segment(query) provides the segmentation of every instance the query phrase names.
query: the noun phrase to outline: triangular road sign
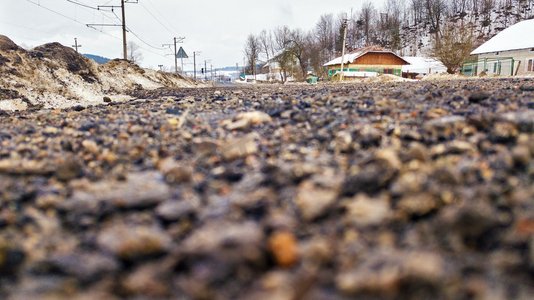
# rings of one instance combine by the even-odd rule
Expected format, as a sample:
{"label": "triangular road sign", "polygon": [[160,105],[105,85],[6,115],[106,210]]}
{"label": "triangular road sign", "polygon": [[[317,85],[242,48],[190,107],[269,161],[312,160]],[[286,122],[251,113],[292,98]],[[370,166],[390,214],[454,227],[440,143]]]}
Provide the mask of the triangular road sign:
{"label": "triangular road sign", "polygon": [[180,47],[176,55],[177,58],[188,58],[188,56],[184,49],[182,48],[184,47]]}

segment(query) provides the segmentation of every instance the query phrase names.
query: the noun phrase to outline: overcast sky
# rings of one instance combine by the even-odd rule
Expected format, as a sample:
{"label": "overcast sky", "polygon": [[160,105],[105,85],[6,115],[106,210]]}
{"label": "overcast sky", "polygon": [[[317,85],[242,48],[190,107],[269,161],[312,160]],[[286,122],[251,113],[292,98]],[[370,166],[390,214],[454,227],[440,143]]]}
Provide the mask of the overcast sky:
{"label": "overcast sky", "polygon": [[[142,47],[143,60],[142,66],[155,68],[159,65],[174,66],[173,58],[165,54],[172,54],[171,50],[155,49],[166,43],[171,43],[174,36],[187,37],[182,45],[191,58],[193,51],[201,51],[198,61],[210,60],[214,67],[233,66],[237,63],[243,64],[243,45],[248,33],[258,33],[263,29],[271,29],[278,26],[287,25],[293,28],[311,29],[322,14],[329,13],[337,14],[344,11],[350,12],[351,8],[358,9],[364,0],[188,0],[139,0],[139,4],[127,4],[126,20],[131,32],[127,37]],[[82,7],[65,0],[0,0],[0,34],[6,35],[18,44],[27,47],[33,47],[50,42],[59,42],[67,46],[73,45],[75,36],[82,46],[81,52],[116,58],[122,56],[121,32],[119,27],[98,27],[101,32],[85,27],[85,23],[120,23],[114,14]],[[72,0],[93,7],[100,5],[120,5],[120,0]],[[185,63],[185,69],[192,69],[192,58]],[[372,1],[377,6],[384,1]],[[116,14],[120,17],[120,9],[116,9]],[[49,11],[57,11],[65,16]],[[140,41],[134,33],[145,42]]]}

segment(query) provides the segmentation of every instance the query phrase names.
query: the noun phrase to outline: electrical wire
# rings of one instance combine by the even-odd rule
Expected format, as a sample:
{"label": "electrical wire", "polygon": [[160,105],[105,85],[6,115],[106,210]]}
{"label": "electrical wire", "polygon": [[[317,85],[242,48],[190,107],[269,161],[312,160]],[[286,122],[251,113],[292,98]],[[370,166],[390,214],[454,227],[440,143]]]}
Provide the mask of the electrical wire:
{"label": "electrical wire", "polygon": [[37,2],[35,2],[31,0],[25,0],[28,2],[39,7],[57,15],[61,16],[69,20],[84,26],[85,27],[92,29],[109,36],[120,40],[119,38],[113,35],[93,27],[87,25],[77,20],[59,12],[44,6]]}
{"label": "electrical wire", "polygon": [[82,3],[77,1],[71,0],[66,0],[66,1],[82,7],[95,10],[99,10],[98,7],[93,7]]}
{"label": "electrical wire", "polygon": [[149,13],[152,17],[153,18],[162,26],[172,35],[176,34],[164,24],[150,11],[149,11],[147,7],[146,7],[141,3],[139,3],[144,10]]}
{"label": "electrical wire", "polygon": [[57,15],[61,16],[79,24],[85,26],[85,24],[77,20],[59,12],[44,6],[37,2],[35,2],[31,0],[24,0],[32,4],[42,8]]}
{"label": "electrical wire", "polygon": [[[166,48],[157,47],[152,45],[144,40],[132,30],[128,27],[126,27],[126,30],[136,37],[139,41],[148,46],[151,48],[158,50],[166,50]],[[118,15],[114,12],[113,13],[114,15],[118,21],[122,22],[122,21]],[[158,55],[160,55],[161,54],[156,54]],[[153,53],[155,54],[157,53]]]}
{"label": "electrical wire", "polygon": [[155,5],[149,0],[144,0],[146,1],[151,5],[153,9],[161,18],[162,19],[166,21],[166,23],[171,26],[169,26],[172,32],[173,30],[174,34],[179,32],[172,24],[163,14],[159,12]]}
{"label": "electrical wire", "polygon": [[[110,11],[100,9],[99,7],[94,7],[83,3],[78,1],[70,0],[66,0],[66,1],[81,7],[95,11],[97,11],[101,12],[102,16],[107,19],[109,20],[113,20],[114,19],[105,14],[106,13]],[[112,1],[107,2],[108,3]]]}
{"label": "electrical wire", "polygon": [[[32,0],[24,0],[50,12],[65,18],[71,21],[84,26],[85,27],[94,30],[111,37],[118,40],[122,40],[122,39],[104,31],[100,29],[100,30],[93,26],[90,26],[81,22],[74,18],[72,18],[64,14],[40,4],[40,2],[36,2]],[[165,50],[165,48],[161,48],[153,46],[148,43],[141,38],[137,34],[127,27],[126,29],[140,41],[144,44],[152,48],[159,50]],[[141,48],[153,54],[166,58],[166,57],[149,49],[145,48],[141,46]],[[122,22],[113,10],[112,12],[117,19]],[[74,3],[75,1],[67,1],[75,4],[82,4],[80,3]],[[112,1],[108,1],[108,3]]]}

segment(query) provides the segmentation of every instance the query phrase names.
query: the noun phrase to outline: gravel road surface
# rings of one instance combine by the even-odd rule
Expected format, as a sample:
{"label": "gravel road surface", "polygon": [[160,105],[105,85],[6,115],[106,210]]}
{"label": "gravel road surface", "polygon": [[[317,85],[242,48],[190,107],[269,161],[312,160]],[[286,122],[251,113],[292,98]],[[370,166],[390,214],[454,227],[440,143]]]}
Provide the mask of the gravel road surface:
{"label": "gravel road surface", "polygon": [[108,102],[95,107],[0,113],[0,299],[519,299],[531,299],[534,291],[534,81],[530,79],[481,80],[301,86],[278,86],[142,91],[132,92],[138,100],[127,103]]}

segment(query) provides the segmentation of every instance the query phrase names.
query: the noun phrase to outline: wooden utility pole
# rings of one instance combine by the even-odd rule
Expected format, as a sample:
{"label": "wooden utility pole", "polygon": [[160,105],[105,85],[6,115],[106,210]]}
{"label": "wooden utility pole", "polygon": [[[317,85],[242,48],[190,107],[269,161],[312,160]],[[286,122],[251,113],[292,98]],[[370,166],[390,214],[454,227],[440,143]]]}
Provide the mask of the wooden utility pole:
{"label": "wooden utility pole", "polygon": [[[178,63],[177,58],[178,60],[178,55],[177,44],[179,43],[183,43],[185,37],[174,37],[173,40],[174,43],[172,44],[163,44],[162,47],[168,46],[169,47],[174,46],[174,51],[175,69],[175,73],[178,73]],[[183,58],[182,60],[182,73],[183,71]]]}
{"label": "wooden utility pole", "polygon": [[122,16],[121,25],[115,24],[86,24],[86,26],[91,28],[95,28],[95,26],[108,26],[112,27],[114,26],[118,27],[122,27],[123,35],[122,43],[123,49],[123,58],[124,60],[128,60],[127,40],[126,31],[127,33],[126,19],[125,4],[130,3],[135,3],[134,4],[138,3],[138,0],[134,2],[132,1],[134,0],[127,1],[129,0],[121,0],[121,5],[119,6],[107,5],[103,5],[97,6],[97,10],[101,10],[102,8],[107,9],[111,9],[106,11],[114,12],[115,7],[116,8],[120,8]]}
{"label": "wooden utility pole", "polygon": [[343,81],[344,70],[344,62],[346,43],[347,31],[348,23],[348,19],[344,19],[343,22],[343,33],[342,48],[341,67],[340,77],[340,81]]}
{"label": "wooden utility pole", "polygon": [[195,51],[193,52],[194,62],[194,80],[196,80],[196,56],[201,52],[199,51]]}
{"label": "wooden utility pole", "polygon": [[204,73],[205,81],[207,81],[207,60],[205,60],[204,63]]}
{"label": "wooden utility pole", "polygon": [[125,8],[125,0],[121,0],[122,19],[122,23],[123,39],[123,56],[124,60],[128,60],[127,45],[126,27]]}
{"label": "wooden utility pole", "polygon": [[77,38],[74,38],[75,42],[75,44],[71,47],[75,48],[76,52],[79,53],[78,49],[82,47],[82,45],[79,45],[77,41]]}

